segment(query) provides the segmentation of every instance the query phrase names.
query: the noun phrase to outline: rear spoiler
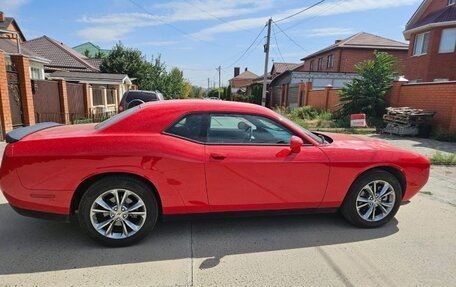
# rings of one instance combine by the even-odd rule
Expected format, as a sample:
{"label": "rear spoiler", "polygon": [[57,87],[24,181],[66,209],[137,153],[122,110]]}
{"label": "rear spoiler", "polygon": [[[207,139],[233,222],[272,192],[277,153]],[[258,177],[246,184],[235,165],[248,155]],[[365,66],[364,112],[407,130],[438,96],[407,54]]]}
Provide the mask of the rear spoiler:
{"label": "rear spoiler", "polygon": [[6,134],[6,143],[12,143],[16,142],[20,140],[26,136],[39,131],[57,126],[63,125],[61,124],[53,122],[42,122],[44,123],[40,123],[30,126],[18,128]]}

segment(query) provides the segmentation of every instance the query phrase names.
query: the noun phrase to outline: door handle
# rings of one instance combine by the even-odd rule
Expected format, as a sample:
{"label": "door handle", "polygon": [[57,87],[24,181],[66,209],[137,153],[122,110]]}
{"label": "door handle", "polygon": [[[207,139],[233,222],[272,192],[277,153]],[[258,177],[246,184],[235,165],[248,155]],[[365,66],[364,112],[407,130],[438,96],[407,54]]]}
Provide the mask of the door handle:
{"label": "door handle", "polygon": [[216,160],[222,160],[226,158],[226,155],[218,153],[212,153],[210,154],[211,158],[212,158]]}

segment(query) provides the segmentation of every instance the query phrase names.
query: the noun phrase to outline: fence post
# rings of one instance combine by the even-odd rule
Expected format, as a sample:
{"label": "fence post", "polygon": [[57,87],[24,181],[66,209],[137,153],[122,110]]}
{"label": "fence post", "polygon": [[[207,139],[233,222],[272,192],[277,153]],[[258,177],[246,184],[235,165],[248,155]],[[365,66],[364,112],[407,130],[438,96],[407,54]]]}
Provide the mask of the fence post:
{"label": "fence post", "polygon": [[304,98],[303,98],[305,95],[305,84],[303,83],[299,83],[298,86],[298,106],[302,106],[304,102]]}
{"label": "fence post", "polygon": [[117,89],[113,89],[112,92],[114,99],[115,108],[116,112],[119,104],[118,94],[118,90]]}
{"label": "fence post", "polygon": [[100,90],[101,90],[102,98],[102,104],[104,107],[105,111],[107,111],[107,91],[106,87],[101,87]]}
{"label": "fence post", "polygon": [[5,134],[12,130],[12,123],[10,105],[7,78],[5,61],[4,57],[4,53],[0,49],[0,119],[2,131]]}
{"label": "fence post", "polygon": [[325,110],[328,110],[329,100],[330,90],[332,89],[332,85],[327,85],[325,88]]}
{"label": "fence post", "polygon": [[19,55],[11,55],[10,58],[18,73],[18,77],[20,85],[20,91],[21,97],[22,107],[24,118],[24,124],[29,125],[35,124],[35,112],[33,100],[33,96],[31,84],[29,60],[27,56]]}
{"label": "fence post", "polygon": [[313,87],[311,86],[313,85],[311,81],[305,83],[305,87],[304,98],[305,96],[304,106],[307,106],[308,104],[309,98],[309,94]]}
{"label": "fence post", "polygon": [[87,116],[91,115],[90,114],[91,100],[90,90],[91,88],[89,84],[87,83],[83,83],[83,91],[84,107],[84,111]]}
{"label": "fence post", "polygon": [[66,81],[62,79],[57,79],[58,85],[60,101],[61,111],[62,116],[62,120],[64,124],[70,124],[69,113],[68,102],[68,98]]}

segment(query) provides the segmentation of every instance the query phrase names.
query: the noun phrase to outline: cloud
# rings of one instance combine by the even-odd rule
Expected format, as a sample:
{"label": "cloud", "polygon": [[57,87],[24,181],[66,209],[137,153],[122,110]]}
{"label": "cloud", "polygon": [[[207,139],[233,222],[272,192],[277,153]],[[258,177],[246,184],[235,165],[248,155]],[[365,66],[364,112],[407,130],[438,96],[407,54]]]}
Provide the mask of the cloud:
{"label": "cloud", "polygon": [[105,35],[101,35],[101,40],[110,41],[120,39],[135,29],[145,27],[170,24],[178,22],[193,21],[203,21],[220,19],[255,13],[272,7],[273,0],[234,0],[230,1],[200,0],[186,0],[184,1],[172,1],[165,4],[159,4],[155,5],[153,10],[159,10],[166,11],[165,15],[153,15],[146,13],[117,13],[99,16],[101,15],[90,16],[85,15],[78,19],[78,22],[89,24],[93,27],[80,30],[77,34],[87,40],[96,38],[97,37],[90,33],[94,32],[97,36],[106,31]]}
{"label": "cloud", "polygon": [[5,12],[6,15],[12,15],[16,14],[21,7],[29,2],[29,0],[0,0],[0,3],[1,11]]}
{"label": "cloud", "polygon": [[115,40],[121,39],[123,36],[132,30],[128,28],[124,28],[116,27],[114,30],[113,27],[92,27],[90,28],[86,28],[81,30],[77,32],[77,35],[88,41],[109,42]]}
{"label": "cloud", "polygon": [[338,36],[351,35],[356,33],[356,31],[351,28],[345,28],[329,27],[327,28],[319,28],[310,30],[303,33],[300,33],[300,35],[310,37],[319,37],[334,36]]}
{"label": "cloud", "polygon": [[[380,1],[376,0],[347,0],[340,2],[338,1],[326,2],[302,13],[296,16],[283,21],[280,23],[294,22],[298,20],[302,20],[308,18],[335,15],[372,10],[391,8],[410,5],[420,2],[420,0],[404,0],[400,1],[394,0],[384,0]],[[193,36],[208,39],[212,38],[216,34],[237,31],[241,29],[248,29],[257,28],[263,26],[269,17],[256,17],[239,20],[236,20],[210,27],[193,34]],[[272,16],[273,19],[277,21],[302,10],[308,6],[304,6],[297,8],[288,10]]]}

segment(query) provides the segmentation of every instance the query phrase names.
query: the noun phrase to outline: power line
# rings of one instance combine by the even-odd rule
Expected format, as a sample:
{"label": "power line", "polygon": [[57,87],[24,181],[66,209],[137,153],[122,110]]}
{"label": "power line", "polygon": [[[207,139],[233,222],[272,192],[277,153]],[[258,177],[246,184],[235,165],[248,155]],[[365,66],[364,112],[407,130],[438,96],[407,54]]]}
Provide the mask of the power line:
{"label": "power line", "polygon": [[236,59],[233,63],[229,65],[224,67],[224,69],[229,68],[237,64],[247,53],[257,41],[260,36],[263,32],[265,30],[266,26],[263,27],[263,28],[246,50],[241,54],[241,56]]}
{"label": "power line", "polygon": [[309,53],[304,47],[299,44],[286,33],[276,22],[273,22],[276,27],[293,43],[298,47],[302,49],[304,51],[308,53]]}
{"label": "power line", "polygon": [[[213,42],[208,41],[194,36],[195,35],[190,34],[174,25],[173,25],[162,20],[158,18],[156,18],[156,20],[172,28],[178,32],[184,35],[194,39],[194,40],[201,41],[212,44],[213,45],[221,47],[221,45],[219,45]],[[147,14],[151,16],[156,16],[151,13],[144,7],[133,0],[127,0],[130,2],[141,10],[142,10]]]}
{"label": "power line", "polygon": [[184,0],[186,3],[205,13],[214,18],[222,22],[230,25],[231,26],[249,33],[253,34],[253,32],[249,30],[243,28],[221,18],[211,13],[206,10],[201,8],[193,3],[187,0]]}
{"label": "power line", "polygon": [[280,49],[279,45],[277,40],[276,33],[274,33],[274,38],[278,52],[283,62],[285,63],[285,61]]}
{"label": "power line", "polygon": [[317,6],[326,1],[327,0],[322,0],[318,2],[297,12],[288,16],[285,17],[274,22],[276,22],[277,23],[288,19],[298,15],[313,8],[313,7]]}
{"label": "power line", "polygon": [[[316,18],[323,15],[321,14],[327,11],[331,10],[340,5],[342,1],[339,2],[333,2],[327,3],[326,8],[327,9],[324,9],[317,14],[313,16],[306,19],[306,21],[308,21]],[[286,31],[297,26],[302,24],[302,20],[301,22],[298,22],[295,24],[284,28],[283,30]]]}

